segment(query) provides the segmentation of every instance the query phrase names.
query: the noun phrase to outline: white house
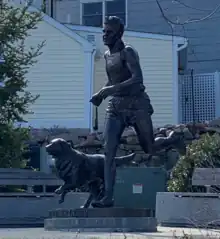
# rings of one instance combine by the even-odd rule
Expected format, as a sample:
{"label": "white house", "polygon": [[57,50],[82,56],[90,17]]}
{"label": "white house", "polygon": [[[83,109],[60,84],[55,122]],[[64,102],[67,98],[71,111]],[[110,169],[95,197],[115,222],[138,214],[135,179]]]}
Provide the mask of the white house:
{"label": "white house", "polygon": [[94,46],[78,34],[46,15],[44,15],[42,20],[37,29],[30,32],[31,36],[26,39],[26,47],[35,46],[45,40],[46,40],[46,44],[42,50],[43,54],[38,58],[38,62],[31,68],[27,76],[29,82],[28,89],[35,95],[40,94],[40,96],[31,108],[34,113],[27,116],[28,124],[36,128],[49,128],[55,125],[68,128],[91,128],[91,109],[89,101],[91,94],[90,86],[91,84],[91,77],[93,70],[92,52],[94,51]]}
{"label": "white house", "polygon": [[[46,39],[46,44],[43,49],[43,53],[38,59],[38,63],[33,66],[27,76],[29,81],[28,89],[34,94],[40,94],[39,98],[30,109],[35,113],[27,116],[28,124],[36,128],[49,128],[55,125],[67,128],[73,128],[92,129],[95,115],[93,106],[88,102],[93,93],[97,92],[105,83],[106,77],[103,54],[106,49],[102,43],[101,28],[70,25],[65,26],[45,14],[37,29],[32,31],[26,42],[26,46],[35,46]],[[124,40],[136,48],[139,54],[144,77],[144,81],[147,91],[151,98],[152,104],[155,110],[153,117],[154,125],[174,124],[179,122],[179,103],[178,80],[178,52],[187,47],[187,40],[181,37],[126,31],[124,35]],[[99,108],[99,130],[103,129],[105,118],[105,110],[107,103],[107,99]],[[30,8],[31,11],[37,11],[36,9]]]}

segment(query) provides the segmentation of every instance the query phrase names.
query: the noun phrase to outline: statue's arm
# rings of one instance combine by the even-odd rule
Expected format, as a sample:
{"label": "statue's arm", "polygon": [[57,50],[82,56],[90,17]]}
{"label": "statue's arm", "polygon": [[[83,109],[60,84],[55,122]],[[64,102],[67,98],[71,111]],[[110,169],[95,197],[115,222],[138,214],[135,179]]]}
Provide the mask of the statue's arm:
{"label": "statue's arm", "polygon": [[111,86],[111,82],[109,74],[107,70],[107,66],[106,68],[107,80],[107,81],[105,85],[104,86],[104,87]]}
{"label": "statue's arm", "polygon": [[131,78],[116,85],[117,90],[119,90],[127,87],[137,83],[143,83],[143,77],[138,54],[131,46],[126,46],[124,50],[123,51],[123,60],[124,60],[126,65],[130,71],[131,73]]}
{"label": "statue's arm", "polygon": [[107,53],[108,55],[108,52],[109,51],[105,52],[104,57],[106,66],[105,67],[106,72],[107,76],[107,81],[105,85],[103,86],[106,87],[111,86],[111,81],[110,76],[107,69],[106,56]]}
{"label": "statue's arm", "polygon": [[106,54],[108,54],[108,51],[106,51],[104,55],[105,63],[106,64],[105,68],[107,76],[107,81],[104,85],[96,94],[99,95],[100,91],[104,88],[110,86],[111,86],[111,81],[110,76],[107,69],[106,58]]}

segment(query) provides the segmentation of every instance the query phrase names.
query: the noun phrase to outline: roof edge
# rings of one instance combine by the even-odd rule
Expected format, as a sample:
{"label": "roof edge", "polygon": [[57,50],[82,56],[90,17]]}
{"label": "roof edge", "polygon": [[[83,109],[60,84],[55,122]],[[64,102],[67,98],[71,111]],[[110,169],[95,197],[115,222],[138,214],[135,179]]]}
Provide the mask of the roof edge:
{"label": "roof edge", "polygon": [[[148,33],[144,32],[140,32],[128,30],[127,29],[124,33],[125,36],[137,37],[142,38],[155,39],[160,40],[171,41],[174,39],[179,42],[185,42],[186,38],[180,36],[176,36],[160,34]],[[68,24],[63,24],[66,26],[70,29],[72,30],[79,31],[86,31],[96,33],[101,33],[102,31],[102,29],[98,27],[94,27],[78,25]]]}
{"label": "roof edge", "polygon": [[[76,33],[66,26],[64,24],[60,23],[46,14],[44,13],[42,13],[42,20],[60,31],[69,37],[73,39],[79,43],[81,45],[82,45],[85,51],[90,51],[92,52],[95,48],[96,47],[84,38],[80,36],[80,35]],[[36,8],[31,6],[27,9],[31,12],[41,12]]]}

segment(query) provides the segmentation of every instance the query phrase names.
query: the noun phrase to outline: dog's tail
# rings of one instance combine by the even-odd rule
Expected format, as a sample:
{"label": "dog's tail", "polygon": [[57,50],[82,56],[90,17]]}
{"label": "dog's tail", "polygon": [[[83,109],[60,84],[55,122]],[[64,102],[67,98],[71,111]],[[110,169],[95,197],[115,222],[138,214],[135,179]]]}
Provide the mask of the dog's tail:
{"label": "dog's tail", "polygon": [[134,163],[133,161],[136,154],[134,153],[130,154],[125,156],[115,157],[116,165],[117,167],[124,166],[130,164],[134,164]]}

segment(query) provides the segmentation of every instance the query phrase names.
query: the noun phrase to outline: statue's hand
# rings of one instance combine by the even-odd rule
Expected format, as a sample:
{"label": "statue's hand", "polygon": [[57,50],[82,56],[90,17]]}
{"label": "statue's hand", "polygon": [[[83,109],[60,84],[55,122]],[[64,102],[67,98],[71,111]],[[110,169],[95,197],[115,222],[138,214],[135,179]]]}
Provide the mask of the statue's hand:
{"label": "statue's hand", "polygon": [[115,90],[115,86],[106,86],[108,87],[104,87],[99,91],[99,95],[100,95],[102,99],[106,99],[109,95],[110,96],[115,93],[116,89]]}
{"label": "statue's hand", "polygon": [[98,107],[99,105],[100,107],[100,103],[101,105],[103,98],[100,96],[99,91],[98,93],[94,94],[90,100],[90,102],[94,105]]}

